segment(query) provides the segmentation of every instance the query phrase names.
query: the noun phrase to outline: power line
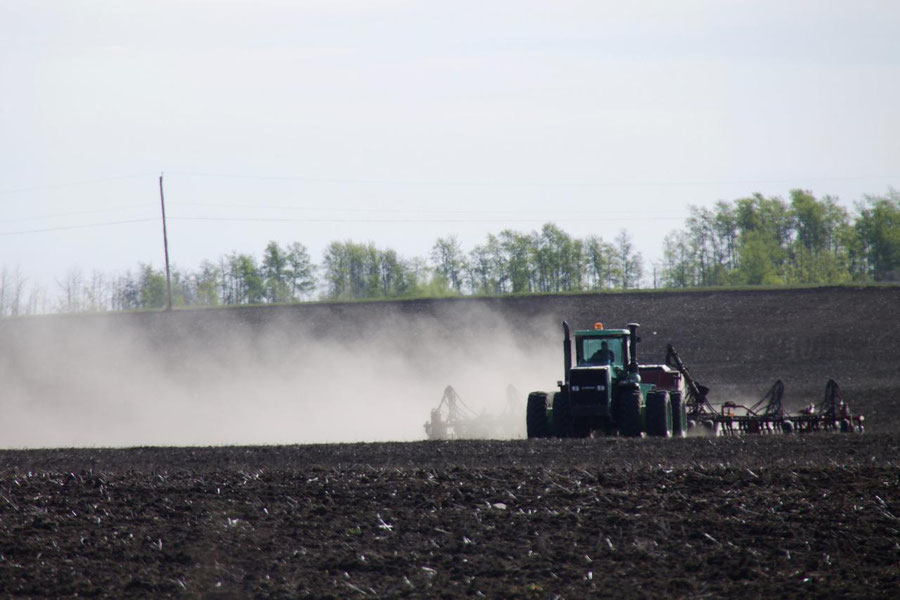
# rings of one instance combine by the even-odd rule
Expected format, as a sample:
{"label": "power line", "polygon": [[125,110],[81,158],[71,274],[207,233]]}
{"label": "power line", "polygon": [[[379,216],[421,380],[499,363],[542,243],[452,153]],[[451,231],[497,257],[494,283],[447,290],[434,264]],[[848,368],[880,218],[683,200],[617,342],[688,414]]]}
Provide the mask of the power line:
{"label": "power line", "polygon": [[260,222],[332,223],[499,223],[535,223],[558,222],[602,222],[679,220],[683,218],[674,216],[664,217],[651,216],[631,217],[580,217],[560,218],[552,217],[537,219],[516,219],[504,218],[482,219],[443,219],[391,218],[387,219],[369,218],[277,218],[255,217],[185,217],[169,216],[168,220],[191,221]]}
{"label": "power line", "polygon": [[456,187],[658,187],[681,186],[732,185],[777,184],[796,185],[800,182],[817,181],[850,181],[895,180],[900,179],[900,175],[836,176],[798,176],[789,178],[718,180],[653,180],[559,181],[498,181],[476,180],[435,180],[356,178],[329,178],[298,175],[268,175],[206,172],[167,171],[168,174],[189,177],[199,177],[300,182],[322,184],[373,185]]}
{"label": "power line", "polygon": [[51,232],[68,230],[92,228],[96,227],[121,225],[128,224],[150,222],[156,222],[159,218],[146,218],[144,219],[139,219],[96,223],[77,225],[37,229],[5,232],[0,232],[0,236],[9,236],[30,234]]}
{"label": "power line", "polygon": [[[445,219],[389,218],[385,219],[371,218],[276,218],[254,217],[188,217],[168,216],[169,221],[246,222],[321,223],[392,223],[397,224],[490,223],[507,223],[514,224],[560,222],[616,222],[681,220],[682,217],[668,216],[614,217],[579,217],[561,218],[555,217],[523,219],[498,218],[486,219],[463,219],[449,218]],[[103,222],[15,231],[0,232],[0,237],[44,233],[60,231],[151,222],[157,222],[157,218],[138,219]]]}
{"label": "power line", "polygon": [[[216,208],[239,208],[316,211],[358,214],[408,213],[426,215],[483,215],[485,218],[367,217],[307,217],[303,218],[269,217],[234,217],[174,216],[169,219],[182,221],[336,223],[511,223],[668,221],[683,220],[687,217],[680,211],[655,211],[650,215],[638,210],[603,210],[602,216],[565,216],[559,212],[550,217],[525,218],[526,210],[459,209],[357,208],[322,208],[306,206],[176,202],[173,206],[192,206]],[[768,180],[633,182],[498,182],[476,181],[444,181],[332,178],[318,178],[284,175],[258,175],[188,172],[175,172],[169,174],[187,176],[296,181],[315,183],[445,186],[562,186],[658,186],[773,183],[796,183],[799,179]],[[156,221],[155,217],[1,232],[0,236],[12,236]],[[32,190],[71,187],[146,176],[144,174],[113,176],[65,183],[1,190],[0,195]],[[149,203],[80,211],[73,211],[40,216],[0,220],[0,224],[115,211],[146,207]],[[880,176],[837,177],[804,178],[836,181],[843,180],[889,179]],[[541,211],[528,211],[535,215]],[[511,218],[502,215],[516,215]]]}
{"label": "power line", "polygon": [[77,211],[49,214],[11,219],[6,219],[0,220],[0,223],[11,223],[47,219],[51,219],[60,217],[93,214],[108,212],[115,212],[123,210],[129,210],[137,208],[144,208],[154,206],[149,203],[143,203],[138,205],[131,205],[105,208],[100,209]]}
{"label": "power line", "polygon": [[[339,207],[323,207],[288,205],[176,202],[166,202],[173,207],[191,207],[233,209],[275,210],[325,212],[363,214],[405,213],[415,215],[472,215],[495,216],[495,220],[500,219],[507,220],[506,215],[522,216],[528,214],[543,214],[547,211],[537,210],[474,209],[430,209],[393,207],[361,208]],[[149,202],[140,204],[81,211],[73,211],[10,219],[1,219],[0,223],[11,223],[40,220],[47,220],[61,217],[83,215],[153,207]],[[603,219],[629,217],[642,220],[647,211],[635,210],[616,210],[602,209]],[[553,220],[591,219],[578,215],[596,214],[597,210],[574,209],[565,211],[555,211]],[[658,211],[654,210],[653,215],[671,218],[683,218],[685,212],[681,210]],[[181,220],[226,219],[230,217],[179,217]],[[231,217],[229,218],[252,220],[256,217]],[[314,217],[292,219],[299,221],[310,220]],[[259,219],[278,221],[277,217]],[[370,221],[370,217],[359,220]]]}
{"label": "power line", "polygon": [[[395,207],[365,208],[315,207],[309,206],[250,204],[217,203],[182,202],[176,201],[167,204],[177,207],[233,208],[268,209],[302,211],[321,211],[351,213],[375,213],[406,212],[420,214],[489,214],[504,215],[509,214],[520,215],[526,212],[538,212],[530,211],[502,209],[470,209],[464,210],[440,209],[400,208]],[[632,210],[611,210],[603,209],[603,214],[643,215],[646,211]],[[662,214],[667,213],[680,215],[684,212],[678,210],[662,211],[654,210],[654,214]]]}
{"label": "power line", "polygon": [[140,178],[149,176],[147,174],[134,174],[128,175],[111,176],[86,180],[82,180],[70,182],[36,185],[14,188],[0,189],[0,194],[11,194],[50,189],[55,189],[78,186],[83,186],[119,180]]}
{"label": "power line", "polygon": [[[290,181],[315,184],[354,185],[380,185],[438,187],[657,187],[772,184],[797,185],[801,182],[900,180],[900,174],[881,175],[859,175],[837,176],[822,175],[767,178],[692,180],[574,180],[547,181],[431,180],[380,178],[329,177],[316,177],[304,175],[271,175],[185,171],[165,171],[170,175],[185,177],[224,178],[269,181]],[[150,173],[120,175],[58,183],[42,184],[12,188],[0,189],[0,195],[99,184],[113,181],[156,176]]]}

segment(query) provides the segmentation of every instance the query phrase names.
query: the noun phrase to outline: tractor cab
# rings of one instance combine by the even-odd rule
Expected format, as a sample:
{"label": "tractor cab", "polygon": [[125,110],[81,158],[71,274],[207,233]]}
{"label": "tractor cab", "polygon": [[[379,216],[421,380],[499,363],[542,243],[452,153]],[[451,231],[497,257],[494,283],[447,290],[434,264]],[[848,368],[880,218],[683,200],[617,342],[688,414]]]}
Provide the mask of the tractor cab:
{"label": "tractor cab", "polygon": [[594,330],[575,331],[576,367],[586,367],[605,366],[610,367],[613,371],[624,372],[627,362],[630,331],[622,329],[606,330],[602,328],[602,323],[596,323]]}
{"label": "tractor cab", "polygon": [[[613,404],[616,397],[625,391],[639,390],[640,379],[636,360],[637,324],[631,324],[625,329],[604,329],[602,323],[596,323],[593,329],[574,331],[574,345],[566,323],[564,344],[565,380],[559,382],[560,392],[554,395],[553,406],[555,428],[566,436],[571,432],[580,437],[595,429],[609,429],[613,421]],[[571,352],[574,346],[574,358]]]}
{"label": "tractor cab", "polygon": [[631,323],[624,329],[606,329],[598,321],[593,329],[574,331],[574,366],[572,358],[571,340],[567,324],[564,324],[565,334],[564,346],[565,380],[561,385],[575,384],[575,380],[594,376],[578,372],[583,371],[605,369],[608,373],[607,379],[613,384],[624,382],[635,384],[640,382],[636,353],[638,323]]}

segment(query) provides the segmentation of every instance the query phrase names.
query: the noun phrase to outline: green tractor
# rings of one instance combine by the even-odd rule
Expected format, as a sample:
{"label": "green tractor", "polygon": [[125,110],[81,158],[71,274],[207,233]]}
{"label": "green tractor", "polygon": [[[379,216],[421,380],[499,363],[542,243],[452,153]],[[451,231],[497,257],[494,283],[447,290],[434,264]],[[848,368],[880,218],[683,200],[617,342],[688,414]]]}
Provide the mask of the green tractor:
{"label": "green tractor", "polygon": [[572,341],[568,324],[564,321],[564,366],[565,380],[558,382],[559,390],[551,395],[546,392],[532,392],[528,397],[526,421],[528,438],[555,437],[589,437],[593,435],[617,435],[629,437],[653,436],[666,437],[686,435],[688,424],[685,397],[685,378],[681,372],[666,365],[639,365],[637,359],[638,323],[627,324],[626,329],[604,329],[602,323],[595,324],[594,329],[574,332],[575,364],[572,360]]}

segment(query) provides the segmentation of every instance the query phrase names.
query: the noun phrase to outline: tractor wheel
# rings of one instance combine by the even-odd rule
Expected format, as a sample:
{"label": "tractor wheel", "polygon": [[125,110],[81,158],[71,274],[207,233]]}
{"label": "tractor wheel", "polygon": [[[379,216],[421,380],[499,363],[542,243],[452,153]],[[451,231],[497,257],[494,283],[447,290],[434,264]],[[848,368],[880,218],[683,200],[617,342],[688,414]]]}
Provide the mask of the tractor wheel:
{"label": "tractor wheel", "polygon": [[642,432],[641,407],[641,394],[639,389],[623,390],[619,399],[618,416],[618,426],[620,434],[627,437],[640,437]]}
{"label": "tractor wheel", "polygon": [[674,437],[683,437],[686,435],[688,426],[684,407],[682,393],[679,391],[673,391],[669,393],[671,406],[672,422],[672,432]]}
{"label": "tractor wheel", "polygon": [[668,392],[664,390],[655,390],[647,393],[646,410],[646,427],[648,436],[663,437],[671,437],[672,433],[672,413],[670,400]]}
{"label": "tractor wheel", "polygon": [[572,437],[574,433],[573,422],[568,395],[562,392],[556,392],[553,396],[553,432],[560,437]]}
{"label": "tractor wheel", "polygon": [[533,392],[528,396],[526,415],[526,419],[527,437],[530,439],[547,437],[549,433],[548,429],[547,410],[547,393],[543,392]]}

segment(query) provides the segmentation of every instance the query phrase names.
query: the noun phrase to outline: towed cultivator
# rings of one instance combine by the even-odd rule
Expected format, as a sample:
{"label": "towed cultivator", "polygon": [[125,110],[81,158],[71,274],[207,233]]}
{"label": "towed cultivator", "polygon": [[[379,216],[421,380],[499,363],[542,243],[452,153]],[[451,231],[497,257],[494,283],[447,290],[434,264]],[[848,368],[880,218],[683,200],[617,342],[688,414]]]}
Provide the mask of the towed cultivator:
{"label": "towed cultivator", "polygon": [[779,378],[762,398],[751,406],[728,402],[723,403],[717,411],[707,399],[708,388],[697,383],[683,364],[673,346],[668,344],[666,364],[676,369],[683,377],[689,425],[699,423],[711,433],[720,434],[758,434],[831,431],[846,433],[864,431],[864,419],[863,415],[853,415],[841,395],[839,386],[832,378],[827,382],[823,400],[796,413],[787,413],[783,407],[784,384]]}
{"label": "towed cultivator", "polygon": [[727,401],[716,409],[707,399],[709,389],[697,382],[683,363],[672,345],[668,345],[665,365],[641,365],[637,361],[638,323],[629,324],[626,329],[605,330],[600,322],[591,330],[575,331],[573,358],[569,325],[564,322],[564,380],[558,382],[559,392],[532,392],[528,398],[526,420],[528,437],[586,437],[591,435],[654,436],[682,436],[697,428],[713,435],[784,433],[822,431],[863,432],[863,416],[852,414],[842,398],[839,387],[832,379],[827,383],[824,400],[794,414],[786,413],[782,405],[784,386],[779,379],[762,399],[750,407]]}
{"label": "towed cultivator", "polygon": [[498,415],[491,415],[483,412],[478,413],[465,404],[452,386],[448,385],[438,406],[431,410],[430,418],[424,426],[427,437],[431,440],[466,439],[504,439],[521,435],[520,407],[517,390],[511,385],[507,387],[506,411]]}

